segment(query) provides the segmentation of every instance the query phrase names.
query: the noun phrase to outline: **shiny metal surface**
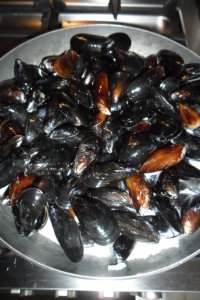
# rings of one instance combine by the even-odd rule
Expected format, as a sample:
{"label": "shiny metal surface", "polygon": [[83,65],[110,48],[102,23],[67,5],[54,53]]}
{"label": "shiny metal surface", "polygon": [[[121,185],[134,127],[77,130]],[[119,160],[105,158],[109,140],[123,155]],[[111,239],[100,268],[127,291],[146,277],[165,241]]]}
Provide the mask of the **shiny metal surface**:
{"label": "shiny metal surface", "polygon": [[[65,292],[73,290],[78,291],[103,291],[107,292],[112,291],[137,292],[148,291],[175,292],[180,291],[184,292],[195,291],[199,291],[200,263],[200,257],[195,257],[190,261],[160,274],[145,276],[146,277],[127,278],[124,280],[112,280],[96,280],[77,278],[54,271],[48,270],[42,267],[40,267],[18,256],[11,252],[6,255],[0,256],[0,289],[12,289],[12,294],[20,294],[20,291],[24,289],[45,290],[57,290]],[[94,295],[93,299],[98,299]]]}
{"label": "shiny metal surface", "polygon": [[[200,244],[200,229],[190,237],[184,236],[180,239],[176,238],[159,243],[158,245],[138,243],[136,254],[133,250],[134,259],[129,259],[123,266],[113,267],[113,260],[108,249],[99,246],[98,253],[94,251],[85,255],[83,260],[78,264],[74,264],[68,261],[58,244],[49,236],[51,239],[45,237],[40,233],[35,234],[28,238],[19,237],[16,232],[13,222],[13,217],[9,208],[1,205],[0,210],[0,236],[2,240],[19,254],[35,263],[36,263],[49,269],[53,269],[66,274],[70,277],[80,279],[100,279],[105,280],[106,277],[115,280],[129,280],[133,278],[157,273],[163,271],[180,264],[194,256],[199,252]],[[18,47],[3,57],[0,61],[0,80],[6,79],[13,76],[13,71],[14,59],[19,58],[30,63],[39,63],[42,57],[52,54],[60,53],[69,47],[69,43],[70,39],[74,34],[82,32],[108,35],[117,31],[122,31],[128,33],[132,40],[132,50],[137,52],[145,56],[154,53],[163,48],[171,49],[182,55],[186,62],[200,62],[199,57],[189,50],[178,44],[166,38],[150,32],[134,28],[110,25],[91,25],[93,26],[78,27],[51,32],[36,38]],[[48,236],[48,230],[45,235]]]}

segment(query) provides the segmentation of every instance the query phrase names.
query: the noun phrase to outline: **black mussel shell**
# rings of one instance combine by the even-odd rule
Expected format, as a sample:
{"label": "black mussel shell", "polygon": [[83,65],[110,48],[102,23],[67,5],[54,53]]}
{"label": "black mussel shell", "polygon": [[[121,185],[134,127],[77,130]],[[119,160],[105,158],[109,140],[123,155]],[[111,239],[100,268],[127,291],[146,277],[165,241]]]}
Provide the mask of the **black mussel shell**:
{"label": "black mussel shell", "polygon": [[61,247],[66,255],[71,261],[75,263],[79,262],[82,258],[84,249],[83,248],[83,244],[80,231],[78,225],[75,221],[73,217],[65,210],[62,209],[55,206],[50,206],[49,210],[49,214],[50,218],[56,237],[58,240]]}
{"label": "black mussel shell", "polygon": [[117,221],[119,227],[122,234],[125,235],[131,239],[134,238],[138,239],[142,241],[151,242],[158,242],[159,240],[159,236],[155,229],[153,225],[152,225],[144,218],[136,216],[136,215],[129,212],[119,211],[113,211],[114,216]]}
{"label": "black mussel shell", "polygon": [[43,192],[35,188],[30,188],[23,191],[20,196],[15,203],[13,207],[13,214],[15,218],[15,223],[18,233],[22,235],[27,236],[34,230],[36,225],[37,225],[38,221],[42,216],[44,212],[45,206],[47,201],[46,197]]}
{"label": "black mussel shell", "polygon": [[106,163],[98,163],[91,166],[84,172],[83,177],[83,181],[86,185],[90,187],[97,188],[105,186],[115,181],[121,180],[130,176],[134,174],[136,171],[134,167],[130,167],[122,163],[108,162],[104,162]]}
{"label": "black mussel shell", "polygon": [[113,252],[115,259],[116,257],[117,262],[124,261],[128,258],[132,251],[135,245],[135,241],[133,237],[131,240],[131,238],[127,236],[122,234],[116,239],[113,245]]}
{"label": "black mussel shell", "polygon": [[86,191],[87,196],[88,196],[91,198],[96,199],[103,202],[104,203],[108,206],[113,207],[121,207],[129,205],[133,204],[132,203],[132,201],[130,195],[123,190],[119,188],[113,187],[100,187],[102,188],[94,189],[91,188]]}
{"label": "black mussel shell", "polygon": [[183,69],[184,65],[184,61],[182,57],[176,53],[172,51],[163,49],[159,51],[156,56],[157,56],[157,61],[158,65],[160,65],[164,68],[164,72],[166,76],[173,76],[175,77],[180,75]]}
{"label": "black mussel shell", "polygon": [[0,122],[0,138],[1,142],[3,142],[15,136],[20,135],[24,135],[24,131],[22,126],[21,125],[17,120],[13,119],[5,119]]}
{"label": "black mussel shell", "polygon": [[177,138],[181,133],[182,132],[182,128],[181,123],[169,117],[164,116],[160,115],[157,115],[152,123],[152,124],[148,133],[151,138],[155,141],[159,143],[166,143]]}
{"label": "black mussel shell", "polygon": [[157,144],[155,141],[151,140],[148,133],[144,132],[143,133],[139,133],[130,137],[126,143],[125,143],[120,152],[120,156],[119,157],[122,162],[131,164],[132,165],[137,168],[138,167],[142,164],[149,155],[157,148]]}
{"label": "black mussel shell", "polygon": [[52,56],[48,56],[43,58],[40,64],[40,68],[41,68],[48,72],[52,74],[55,73],[54,66],[54,62],[58,57],[58,55],[54,55]]}
{"label": "black mussel shell", "polygon": [[153,103],[157,111],[161,113],[170,118],[174,119],[175,121],[180,123],[180,118],[177,112],[174,107],[170,102],[170,98],[164,95],[160,89],[154,87],[151,89],[153,98]]}
{"label": "black mussel shell", "polygon": [[73,196],[80,195],[84,195],[87,190],[87,188],[81,181],[76,178],[72,177],[71,178],[67,177],[59,181],[57,191],[57,197],[56,201],[57,205],[61,207],[61,208],[68,209],[71,207],[71,197]]}
{"label": "black mussel shell", "polygon": [[87,109],[91,109],[93,106],[93,102],[91,93],[87,86],[84,84],[82,80],[74,78],[70,78],[66,80],[64,85],[62,89],[62,84],[59,88],[61,89],[71,97],[76,103],[81,105],[87,108]]}
{"label": "black mussel shell", "polygon": [[29,114],[29,115],[26,121],[25,130],[25,136],[26,140],[30,143],[34,141],[33,140],[37,139],[39,136],[45,134],[44,129],[44,124],[46,116],[46,110],[44,107],[36,112]]}
{"label": "black mussel shell", "polygon": [[25,141],[25,137],[22,135],[16,135],[12,137],[11,137],[1,144],[0,149],[0,160],[3,160],[6,156],[10,155],[12,151],[16,148],[20,147],[23,143]]}
{"label": "black mussel shell", "polygon": [[188,63],[190,64],[185,64],[182,72],[179,77],[180,80],[184,82],[190,80],[195,79],[200,77],[200,64],[198,63]]}
{"label": "black mussel shell", "polygon": [[165,197],[173,201],[177,199],[179,195],[179,179],[177,176],[176,171],[175,173],[172,169],[168,169],[161,172],[158,178],[157,182],[155,186],[154,192],[158,195],[162,197]]}
{"label": "black mussel shell", "polygon": [[200,104],[200,82],[199,80],[187,84],[174,91],[171,95],[172,100],[176,101],[177,102],[188,102],[188,104]]}
{"label": "black mussel shell", "polygon": [[69,145],[75,145],[80,144],[81,141],[87,137],[88,132],[85,128],[81,127],[77,127],[70,124],[65,124],[58,127],[51,132],[50,137],[52,140],[57,141],[60,143],[63,143]]}
{"label": "black mussel shell", "polygon": [[169,224],[171,226],[178,232],[183,234],[183,230],[179,213],[176,209],[176,208],[173,207],[168,199],[169,198],[161,197],[157,196],[154,200],[154,203],[155,205],[158,210]]}
{"label": "black mussel shell", "polygon": [[57,188],[56,183],[54,178],[50,176],[45,176],[43,177],[39,177],[34,181],[33,186],[39,189],[46,195],[48,204],[56,203],[55,202],[57,194]]}
{"label": "black mussel shell", "polygon": [[27,99],[25,94],[22,89],[16,82],[14,79],[10,79],[8,80],[2,81],[0,84],[0,96],[1,102],[2,102],[15,105],[21,105],[25,103],[26,103]]}
{"label": "black mussel shell", "polygon": [[19,59],[17,59],[15,60],[14,73],[15,77],[16,81],[17,81],[23,84],[27,84],[25,83],[32,85],[36,82],[42,78],[50,76],[48,75],[49,74],[37,66],[35,65],[27,64]]}
{"label": "black mussel shell", "polygon": [[165,93],[165,94],[169,96],[176,90],[180,88],[180,82],[177,78],[173,77],[168,77],[166,78],[161,82],[159,86],[160,90]]}
{"label": "black mussel shell", "polygon": [[159,84],[163,76],[163,68],[161,67],[157,67],[147,71],[146,73],[134,79],[128,86],[125,93],[126,93],[127,99],[132,102],[139,102],[148,97],[151,96],[151,88],[155,85]]}
{"label": "black mussel shell", "polygon": [[128,51],[126,52],[119,49],[115,49],[117,61],[119,65],[119,69],[120,71],[128,73],[130,75],[131,79],[136,78],[142,71],[143,65],[143,61],[140,56],[132,51]]}
{"label": "black mussel shell", "polygon": [[46,151],[42,151],[35,156],[31,161],[29,165],[27,166],[26,170],[26,174],[28,175],[43,176],[53,174],[64,171],[67,172],[71,158],[71,156],[67,148],[63,146],[58,146],[51,149],[47,149]]}
{"label": "black mussel shell", "polygon": [[119,233],[119,229],[117,223],[110,210],[105,204],[100,201],[93,199],[85,198],[76,196],[72,198],[72,205],[75,212],[81,224],[87,233],[90,238],[96,243],[102,245],[106,245],[110,244],[118,237]]}
{"label": "black mussel shell", "polygon": [[114,42],[114,47],[115,47],[124,51],[128,51],[131,46],[131,40],[129,36],[125,33],[121,32],[116,32],[118,33],[114,33],[108,36],[108,38],[113,40]]}
{"label": "black mussel shell", "polygon": [[105,53],[114,45],[114,41],[112,39],[97,35],[91,34],[77,34],[72,37],[70,41],[71,49],[75,51],[79,54],[83,53],[83,52],[87,54],[100,54]]}

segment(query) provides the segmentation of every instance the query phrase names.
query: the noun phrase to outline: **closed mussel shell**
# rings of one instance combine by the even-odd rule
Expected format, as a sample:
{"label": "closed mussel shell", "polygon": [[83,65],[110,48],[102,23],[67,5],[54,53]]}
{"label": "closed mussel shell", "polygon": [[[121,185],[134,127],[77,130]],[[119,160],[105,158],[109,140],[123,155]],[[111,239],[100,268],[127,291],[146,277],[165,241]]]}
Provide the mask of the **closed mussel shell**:
{"label": "closed mussel shell", "polygon": [[26,236],[30,235],[35,228],[35,227],[38,222],[38,221],[43,215],[47,199],[43,192],[38,189],[34,188],[28,188],[23,191],[20,196],[15,202],[13,206],[13,212],[15,219],[15,223],[18,233],[22,235]]}
{"label": "closed mussel shell", "polygon": [[131,136],[128,140],[123,146],[120,152],[120,156],[119,157],[122,162],[131,164],[132,165],[137,168],[139,167],[152,152],[156,150],[157,146],[157,143],[149,138],[149,134],[145,132],[143,132],[138,134]]}
{"label": "closed mussel shell", "polygon": [[79,228],[73,217],[65,210],[62,209],[56,206],[50,206],[49,210],[49,214],[50,218],[56,237],[58,240],[61,247],[66,255],[72,262],[76,263],[80,261],[83,255],[83,244]]}
{"label": "closed mussel shell", "polygon": [[131,238],[127,236],[122,234],[116,240],[113,245],[113,252],[115,259],[116,257],[117,262],[124,261],[128,258],[132,251],[135,245],[135,241],[134,238]]}
{"label": "closed mussel shell", "polygon": [[107,205],[106,205],[100,201],[93,199],[86,198],[76,196],[72,198],[72,205],[75,212],[80,222],[80,223],[87,232],[89,237],[96,243],[102,245],[106,245],[110,244],[118,237],[119,233],[119,229],[116,221]]}
{"label": "closed mussel shell", "polygon": [[114,216],[116,219],[119,227],[122,234],[127,236],[132,239],[133,238],[135,238],[142,241],[151,242],[158,242],[159,240],[159,236],[155,229],[153,225],[152,225],[144,218],[143,218],[131,213],[122,211],[113,211]]}

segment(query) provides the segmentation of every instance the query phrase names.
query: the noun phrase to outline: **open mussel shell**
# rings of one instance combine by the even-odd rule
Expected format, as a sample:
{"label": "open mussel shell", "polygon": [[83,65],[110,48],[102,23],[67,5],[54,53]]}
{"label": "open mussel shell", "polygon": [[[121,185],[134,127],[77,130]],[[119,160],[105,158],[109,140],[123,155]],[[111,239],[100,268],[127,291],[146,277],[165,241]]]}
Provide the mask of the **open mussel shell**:
{"label": "open mussel shell", "polygon": [[78,225],[74,219],[67,211],[56,206],[50,206],[49,209],[49,214],[52,226],[53,226],[54,232],[56,236],[61,247],[66,255],[72,262],[76,263],[80,261],[83,255],[83,244],[80,231]]}
{"label": "open mussel shell", "polygon": [[34,188],[28,188],[23,191],[19,197],[15,202],[12,209],[13,209],[13,214],[15,219],[15,223],[18,233],[25,236],[29,236],[38,225],[38,220],[43,217],[43,215],[47,199],[43,192],[38,189]]}
{"label": "open mussel shell", "polygon": [[[111,96],[112,103],[111,106],[111,110],[118,107],[120,111],[125,105],[124,97],[122,97],[127,86],[130,81],[130,75],[127,73],[122,71],[120,72],[115,72],[109,81],[109,88]],[[116,105],[114,107],[114,104],[119,104],[118,106]]]}
{"label": "open mussel shell", "polygon": [[74,69],[78,60],[78,56],[76,52],[72,50],[69,50],[68,52],[60,56],[54,60],[53,65],[54,70],[57,75],[63,78],[65,78],[71,75],[72,75]]}
{"label": "open mussel shell", "polygon": [[118,237],[119,233],[119,229],[117,223],[108,206],[101,202],[95,199],[91,199],[83,197],[77,196],[72,197],[72,206],[78,218],[80,223],[87,233],[90,238],[96,243],[100,245],[106,245],[110,244]]}

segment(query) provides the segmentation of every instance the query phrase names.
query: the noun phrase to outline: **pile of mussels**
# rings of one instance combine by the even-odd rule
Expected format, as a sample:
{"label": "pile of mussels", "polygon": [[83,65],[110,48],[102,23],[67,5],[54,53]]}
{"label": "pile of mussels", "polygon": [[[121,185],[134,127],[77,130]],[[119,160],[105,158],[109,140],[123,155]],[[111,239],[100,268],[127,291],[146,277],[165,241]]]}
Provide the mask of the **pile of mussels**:
{"label": "pile of mussels", "polygon": [[200,79],[200,63],[185,64],[183,58],[177,53],[167,50],[162,50],[145,58],[129,50],[131,43],[130,37],[123,33],[115,33],[107,37],[87,34],[77,34],[71,38],[70,49],[61,54],[45,57],[38,66],[16,59],[14,67],[14,78],[0,82],[0,172],[0,188],[8,186],[2,199],[11,206],[18,234],[28,236],[43,227],[49,217],[60,245],[67,256],[73,262],[79,262],[83,255],[84,247],[89,247],[96,243],[100,245],[111,245],[116,262],[123,261],[129,256],[137,240],[157,243],[161,237],[171,238],[180,234],[192,234],[200,225],[200,171],[191,164],[191,160],[199,162],[200,140]]}

